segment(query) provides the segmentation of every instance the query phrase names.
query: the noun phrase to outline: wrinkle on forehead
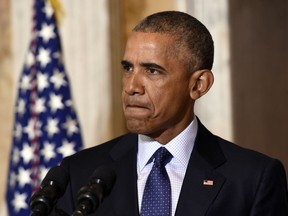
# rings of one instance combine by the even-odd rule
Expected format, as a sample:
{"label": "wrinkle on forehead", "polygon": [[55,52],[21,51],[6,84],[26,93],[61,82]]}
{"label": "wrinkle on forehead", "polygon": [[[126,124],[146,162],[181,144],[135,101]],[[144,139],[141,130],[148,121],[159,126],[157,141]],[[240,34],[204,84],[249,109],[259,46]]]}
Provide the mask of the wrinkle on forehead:
{"label": "wrinkle on forehead", "polygon": [[146,59],[141,59],[141,61],[151,62],[155,61],[155,57],[160,56],[163,58],[165,56],[169,59],[173,58],[178,58],[180,62],[183,59],[181,56],[183,56],[183,52],[180,52],[180,50],[175,42],[174,37],[168,34],[152,33],[136,32],[132,32],[129,37],[127,42],[125,51],[124,56],[124,60],[138,60],[140,55],[141,57],[145,56]]}

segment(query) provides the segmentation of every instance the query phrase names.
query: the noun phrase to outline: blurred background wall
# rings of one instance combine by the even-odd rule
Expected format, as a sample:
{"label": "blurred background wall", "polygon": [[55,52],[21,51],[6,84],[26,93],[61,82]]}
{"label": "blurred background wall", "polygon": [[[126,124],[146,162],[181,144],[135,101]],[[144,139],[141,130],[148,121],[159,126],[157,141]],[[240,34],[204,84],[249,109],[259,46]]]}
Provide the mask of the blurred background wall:
{"label": "blurred background wall", "polygon": [[[131,29],[140,19],[154,12],[166,10],[178,10],[185,11],[195,16],[206,25],[211,32],[215,42],[215,62],[213,70],[215,77],[215,84],[207,95],[198,101],[196,113],[204,124],[213,132],[242,146],[250,148],[280,159],[288,171],[288,126],[288,102],[287,98],[288,88],[288,0],[280,0],[276,2],[266,0],[157,0],[121,0],[87,0],[83,1],[71,0],[62,0],[65,15],[60,27],[63,47],[65,64],[72,89],[73,98],[81,125],[85,147],[89,147],[97,144],[126,132],[125,125],[122,114],[120,93],[121,87],[121,75],[120,64],[126,39]],[[32,0],[0,0],[0,140],[0,216],[6,216],[3,206],[9,156],[13,131],[14,106],[18,84],[18,80],[23,64],[26,51],[30,40],[32,24]]]}

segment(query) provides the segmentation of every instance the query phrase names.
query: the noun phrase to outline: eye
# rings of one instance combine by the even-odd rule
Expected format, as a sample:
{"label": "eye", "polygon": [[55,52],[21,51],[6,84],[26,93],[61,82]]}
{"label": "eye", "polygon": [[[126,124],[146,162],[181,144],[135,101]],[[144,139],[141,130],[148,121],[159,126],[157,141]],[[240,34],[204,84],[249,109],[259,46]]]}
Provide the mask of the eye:
{"label": "eye", "polygon": [[133,71],[133,67],[131,65],[127,64],[122,64],[122,70],[125,72],[129,72]]}
{"label": "eye", "polygon": [[144,69],[147,74],[153,75],[157,75],[164,74],[166,70],[161,66],[159,64],[147,62],[147,63],[145,62],[140,65],[144,68]]}
{"label": "eye", "polygon": [[147,68],[147,72],[151,74],[158,74],[162,71],[158,71],[160,70],[155,68],[150,67],[152,68]]}

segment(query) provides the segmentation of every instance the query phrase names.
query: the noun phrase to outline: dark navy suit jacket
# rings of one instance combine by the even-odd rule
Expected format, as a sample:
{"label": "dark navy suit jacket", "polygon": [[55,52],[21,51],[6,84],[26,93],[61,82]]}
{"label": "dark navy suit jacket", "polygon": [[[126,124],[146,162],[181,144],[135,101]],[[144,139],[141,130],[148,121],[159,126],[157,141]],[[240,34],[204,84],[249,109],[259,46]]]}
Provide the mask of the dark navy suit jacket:
{"label": "dark navy suit jacket", "polygon": [[[288,216],[288,209],[287,186],[285,171],[281,163],[277,160],[256,152],[239,147],[212,134],[199,122],[199,126],[194,148],[190,158],[179,199],[175,215],[180,216]],[[57,203],[57,207],[71,214],[75,208],[78,190],[84,185],[88,183],[90,176],[97,167],[104,165],[112,167],[116,173],[116,181],[110,193],[104,200],[95,213],[90,215],[101,216],[139,216],[137,188],[137,171],[136,167],[137,157],[137,143],[138,139],[136,134],[127,134],[108,142],[82,151],[64,159],[61,165],[65,167],[68,171],[70,176],[70,182],[63,197],[61,197]],[[203,182],[208,179],[208,184]]]}

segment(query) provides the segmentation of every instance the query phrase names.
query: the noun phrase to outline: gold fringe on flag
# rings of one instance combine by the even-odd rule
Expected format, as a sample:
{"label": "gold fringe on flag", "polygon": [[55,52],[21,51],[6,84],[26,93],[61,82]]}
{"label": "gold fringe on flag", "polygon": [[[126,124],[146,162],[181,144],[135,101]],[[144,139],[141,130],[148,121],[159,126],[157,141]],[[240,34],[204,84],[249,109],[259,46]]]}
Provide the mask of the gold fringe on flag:
{"label": "gold fringe on flag", "polygon": [[55,18],[57,23],[60,24],[64,15],[64,12],[63,7],[60,1],[61,0],[48,0],[50,3],[53,9],[55,14]]}

